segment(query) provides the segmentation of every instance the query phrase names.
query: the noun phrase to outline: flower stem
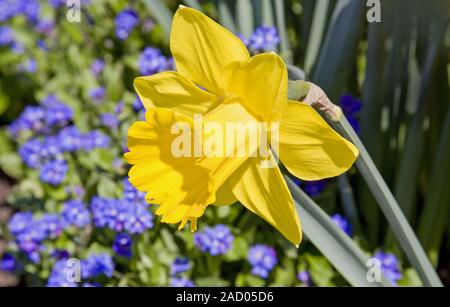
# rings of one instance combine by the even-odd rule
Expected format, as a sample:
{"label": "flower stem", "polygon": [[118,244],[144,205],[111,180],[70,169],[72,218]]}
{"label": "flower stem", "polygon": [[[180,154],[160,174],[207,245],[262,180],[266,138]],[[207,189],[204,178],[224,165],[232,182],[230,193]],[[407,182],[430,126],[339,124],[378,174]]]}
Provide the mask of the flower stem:
{"label": "flower stem", "polygon": [[341,116],[339,120],[333,122],[337,130],[350,139],[360,151],[360,156],[356,163],[358,168],[374,196],[393,230],[395,235],[406,254],[407,257],[418,273],[425,286],[442,287],[442,283],[426,255],[414,232],[394,197],[361,141],[345,117]]}

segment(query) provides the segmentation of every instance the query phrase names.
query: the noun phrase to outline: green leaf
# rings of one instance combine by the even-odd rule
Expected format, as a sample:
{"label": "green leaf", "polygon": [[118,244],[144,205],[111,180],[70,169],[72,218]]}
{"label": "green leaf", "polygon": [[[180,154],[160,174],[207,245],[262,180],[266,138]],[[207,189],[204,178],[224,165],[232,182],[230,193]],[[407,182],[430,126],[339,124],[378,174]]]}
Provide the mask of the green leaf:
{"label": "green leaf", "polygon": [[358,168],[372,192],[385,216],[404,251],[409,260],[421,277],[425,286],[442,286],[441,282],[433,268],[417,238],[395,199],[361,141],[345,117],[346,116],[342,116],[341,120],[334,124],[337,130],[351,141],[360,151],[360,156],[356,163]]}
{"label": "green leaf", "polygon": [[238,33],[238,30],[234,19],[232,14],[231,13],[230,8],[225,0],[217,0],[216,3],[218,9],[219,17],[219,23],[233,33]]}
{"label": "green leaf", "polygon": [[342,92],[345,87],[346,80],[352,69],[354,60],[356,58],[359,42],[363,32],[365,20],[364,18],[365,8],[365,1],[357,0],[339,0],[337,3],[323,43],[321,47],[321,51],[314,70],[313,81],[323,88],[331,100],[335,100]]}
{"label": "green leaf", "polygon": [[447,109],[447,114],[442,133],[440,142],[436,156],[434,159],[433,169],[431,175],[431,179],[423,213],[421,214],[418,233],[421,241],[432,260],[435,266],[437,266],[439,258],[440,247],[445,231],[448,226],[448,217],[450,213],[450,195],[448,187],[445,183],[450,182],[450,141],[450,108]]}
{"label": "green leaf", "polygon": [[227,287],[230,285],[228,281],[222,279],[217,277],[202,277],[204,278],[199,278],[195,279],[195,284],[200,287]]}
{"label": "green leaf", "polygon": [[100,175],[97,189],[99,197],[110,198],[114,198],[118,196],[118,189],[116,184],[113,180],[106,176],[101,176]]}
{"label": "green leaf", "polygon": [[183,1],[187,6],[195,9],[199,11],[202,11],[202,8],[199,2],[197,1],[199,0],[183,0]]}
{"label": "green leaf", "polygon": [[274,0],[275,4],[276,22],[280,37],[281,41],[280,46],[281,46],[280,51],[282,56],[288,64],[292,63],[292,52],[290,48],[290,44],[288,38],[286,25],[285,14],[284,0]]}
{"label": "green leaf", "polygon": [[225,254],[224,259],[228,261],[235,261],[242,260],[247,258],[248,250],[248,243],[246,239],[240,236],[237,236],[234,241],[231,249]]}
{"label": "green leaf", "polygon": [[18,178],[22,177],[23,173],[23,170],[22,161],[20,157],[17,153],[13,152],[8,152],[6,153],[0,154],[0,168],[9,176],[13,178]]}
{"label": "green leaf", "polygon": [[325,258],[321,256],[315,256],[310,254],[306,254],[305,259],[309,266],[309,272],[314,282],[318,286],[323,287],[327,287],[332,286],[332,280],[335,274],[331,265],[329,261]]}
{"label": "green leaf", "polygon": [[301,218],[303,227],[303,231],[306,236],[317,248],[333,265],[350,284],[354,286],[364,286],[369,287],[390,286],[389,282],[383,278],[380,282],[376,282],[372,283],[367,280],[367,270],[368,272],[367,262],[369,259],[364,253],[331,219],[314,201],[310,198],[285,174],[285,178],[294,200],[298,214]]}
{"label": "green leaf", "polygon": [[311,28],[311,32],[309,35],[309,39],[306,52],[304,69],[308,74],[310,73],[319,53],[320,48],[327,20],[328,9],[330,4],[330,0],[324,0],[320,1],[317,1],[314,11],[314,15]]}
{"label": "green leaf", "polygon": [[251,0],[240,0],[236,2],[236,12],[237,20],[239,27],[240,34],[244,35],[244,37],[249,37],[252,33],[254,28],[253,19],[253,10]]}

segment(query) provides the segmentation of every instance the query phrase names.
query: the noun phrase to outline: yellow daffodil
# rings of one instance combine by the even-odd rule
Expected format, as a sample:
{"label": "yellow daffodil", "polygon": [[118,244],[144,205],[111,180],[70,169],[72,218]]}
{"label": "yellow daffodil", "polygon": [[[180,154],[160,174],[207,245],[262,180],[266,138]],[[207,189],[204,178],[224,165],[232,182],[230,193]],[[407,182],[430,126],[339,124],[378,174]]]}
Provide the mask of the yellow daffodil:
{"label": "yellow daffodil", "polygon": [[[237,157],[227,156],[178,157],[173,154],[173,143],[177,137],[172,131],[175,123],[183,123],[189,127],[195,127],[195,114],[202,114],[203,124],[214,123],[224,126],[229,122],[252,123],[279,123],[279,132],[275,139],[277,146],[271,146],[287,169],[298,178],[305,180],[315,180],[337,176],[348,170],[358,155],[358,150],[329,127],[317,112],[307,104],[287,100],[287,69],[281,58],[274,53],[258,55],[251,57],[241,40],[206,16],[193,9],[180,6],[174,17],[170,41],[170,46],[178,72],[164,72],[150,76],[140,77],[135,80],[135,88],[146,109],[146,119],[131,126],[128,133],[128,153],[124,154],[128,162],[133,165],[129,173],[130,182],[139,190],[146,192],[146,200],[150,203],[159,205],[156,214],[162,216],[162,223],[180,223],[179,230],[189,221],[193,232],[197,227],[197,219],[202,216],[208,205],[229,205],[238,201],[249,210],[263,218],[297,246],[302,237],[300,222],[295,209],[291,195],[278,167],[261,167],[261,159],[275,160],[271,153],[265,158],[246,155]],[[250,142],[256,135],[249,134],[233,143],[233,152]],[[267,146],[259,140],[254,147]]]}

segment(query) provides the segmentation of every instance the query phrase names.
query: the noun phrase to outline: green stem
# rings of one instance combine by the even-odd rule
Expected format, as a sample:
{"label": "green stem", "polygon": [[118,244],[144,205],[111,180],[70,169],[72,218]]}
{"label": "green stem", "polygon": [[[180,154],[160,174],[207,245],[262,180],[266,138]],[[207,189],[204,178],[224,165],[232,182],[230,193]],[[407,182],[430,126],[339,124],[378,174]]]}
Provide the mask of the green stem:
{"label": "green stem", "polygon": [[380,207],[392,228],[396,237],[406,254],[410,262],[414,267],[421,278],[425,286],[441,287],[442,283],[426,255],[414,232],[394,197],[361,141],[345,117],[346,116],[342,116],[341,120],[335,123],[336,128],[356,145],[360,151],[360,156],[356,164],[362,175],[380,206]]}

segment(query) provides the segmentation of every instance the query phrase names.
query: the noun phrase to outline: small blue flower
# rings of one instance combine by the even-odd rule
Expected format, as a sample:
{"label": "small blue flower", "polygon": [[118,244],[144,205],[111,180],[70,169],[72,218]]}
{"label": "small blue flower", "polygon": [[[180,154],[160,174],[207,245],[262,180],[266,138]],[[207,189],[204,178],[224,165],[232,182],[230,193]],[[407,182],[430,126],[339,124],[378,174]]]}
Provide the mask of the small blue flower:
{"label": "small blue flower", "polygon": [[8,224],[9,231],[15,236],[16,236],[23,232],[33,221],[33,215],[31,211],[23,211],[25,212],[21,212],[15,213],[9,221]]}
{"label": "small blue flower", "polygon": [[313,197],[315,197],[322,193],[323,191],[326,187],[326,182],[325,180],[322,180],[318,181],[305,181],[303,184],[304,191],[310,196]]}
{"label": "small blue flower", "polygon": [[60,217],[56,214],[48,213],[46,213],[40,218],[39,222],[46,233],[46,237],[51,238],[51,239],[56,238],[61,234],[63,227],[63,225]]}
{"label": "small blue flower", "polygon": [[70,264],[68,259],[62,259],[57,261],[53,267],[46,285],[48,287],[77,287],[77,283],[73,280],[73,276],[72,272],[73,268]]}
{"label": "small blue flower", "polygon": [[81,261],[81,276],[85,279],[94,278],[100,275],[104,275],[108,277],[112,277],[114,269],[114,263],[111,256],[106,253],[101,253],[97,254],[93,254],[86,259]]}
{"label": "small blue flower", "polygon": [[13,272],[17,269],[17,262],[15,258],[12,254],[6,252],[0,260],[0,271],[8,272],[12,273]]}
{"label": "small blue flower", "polygon": [[54,20],[44,19],[43,20],[39,20],[35,27],[36,32],[43,34],[47,36],[48,36],[53,32],[55,25],[53,21]]}
{"label": "small blue flower", "polygon": [[140,204],[128,204],[129,209],[126,217],[124,226],[127,231],[132,234],[140,234],[146,231],[145,230],[153,228],[154,224],[153,223],[153,216],[150,212],[147,207]]}
{"label": "small blue flower", "polygon": [[144,205],[146,204],[145,197],[146,192],[141,192],[136,189],[129,181],[127,177],[122,181],[123,185],[123,195],[124,199],[130,202],[136,203],[140,203]]}
{"label": "small blue flower", "polygon": [[29,167],[33,169],[35,169],[41,166],[43,162],[43,158],[41,154],[44,148],[44,142],[38,139],[31,139],[25,143],[20,147],[19,152],[23,162]]}
{"label": "small blue flower", "polygon": [[155,48],[150,47],[146,47],[141,54],[139,61],[139,69],[141,74],[146,75],[152,75],[164,71],[171,69],[172,65],[170,60],[162,54],[160,50]]}
{"label": "small blue flower", "polygon": [[98,87],[89,91],[89,95],[92,100],[96,103],[100,103],[104,100],[106,93],[106,91],[104,87]]}
{"label": "small blue flower", "polygon": [[207,252],[213,256],[224,254],[231,249],[234,240],[234,236],[232,234],[230,230],[227,226],[218,224],[214,227],[207,227],[202,231],[195,233],[194,238],[194,242],[197,247],[203,252]]}
{"label": "small blue flower", "polygon": [[62,160],[50,160],[43,165],[40,171],[39,178],[44,182],[56,186],[62,183],[66,176],[68,169],[68,165],[66,161]]}
{"label": "small blue flower", "polygon": [[331,217],[334,223],[341,229],[349,236],[351,237],[352,235],[352,226],[348,220],[339,214],[335,214],[331,216]]}
{"label": "small blue flower", "polygon": [[91,65],[90,69],[93,74],[97,77],[101,74],[105,66],[105,64],[104,60],[100,59],[96,59]]}
{"label": "small blue flower", "polygon": [[52,7],[57,8],[62,7],[60,6],[65,6],[67,2],[67,0],[48,0],[48,2]]}
{"label": "small blue flower", "polygon": [[66,126],[73,118],[73,113],[72,109],[64,104],[60,101],[58,99],[55,95],[49,95],[43,100],[42,104],[46,107],[47,118],[46,116],[46,122],[48,126],[53,127],[55,126],[62,127]]}
{"label": "small blue flower", "polygon": [[256,244],[249,249],[248,256],[248,260],[252,267],[252,274],[258,276],[262,278],[267,278],[271,272],[278,262],[276,252],[274,248],[269,246],[260,244]]}
{"label": "small blue flower", "polygon": [[173,276],[175,276],[179,274],[187,271],[190,270],[191,266],[189,260],[189,258],[176,258],[172,264],[170,274]]}
{"label": "small blue flower", "polygon": [[280,40],[277,29],[273,26],[261,26],[256,29],[251,36],[248,41],[248,45],[250,49],[255,52],[271,51],[275,50],[276,46],[279,44]]}
{"label": "small blue flower", "polygon": [[113,250],[117,255],[122,256],[129,258],[132,256],[132,241],[131,236],[126,233],[119,233],[121,234],[117,234],[114,240],[113,245]]}
{"label": "small blue flower", "polygon": [[185,278],[176,277],[172,277],[170,280],[170,286],[173,287],[195,287],[195,284],[191,281]]}
{"label": "small blue flower", "polygon": [[110,144],[110,138],[106,135],[100,132],[101,131],[94,130],[85,135],[84,134],[82,145],[83,149],[87,151],[90,151],[96,148],[108,148]]}
{"label": "small blue flower", "polygon": [[134,101],[132,106],[134,111],[137,112],[143,111],[144,109],[144,107],[139,97],[140,96],[136,96],[136,99]]}
{"label": "small blue flower", "polygon": [[74,126],[68,126],[60,131],[57,136],[58,140],[61,150],[69,152],[73,152],[78,150],[82,148],[83,144],[83,136],[81,132]]}
{"label": "small blue flower", "polygon": [[19,70],[27,73],[31,73],[31,74],[36,72],[37,70],[37,64],[36,60],[32,59],[28,59],[20,65]]}
{"label": "small blue flower", "polygon": [[0,26],[0,47],[9,45],[13,43],[14,41],[14,36],[13,32],[10,27],[4,26]]}
{"label": "small blue flower", "polygon": [[132,32],[139,22],[139,18],[136,12],[132,9],[125,9],[118,14],[115,21],[116,30],[115,31],[117,37],[121,40],[126,40],[131,33]]}
{"label": "small blue flower", "polygon": [[362,102],[351,95],[347,94],[342,96],[340,100],[340,104],[345,116],[346,116],[349,122],[355,131],[358,133],[360,132],[360,124],[358,119],[360,112],[362,108]]}
{"label": "small blue flower", "polygon": [[40,220],[34,219],[32,213],[27,211],[28,212],[19,212],[13,215],[11,219],[8,224],[8,227],[11,233],[15,237],[15,241],[18,247],[22,252],[26,253],[28,257],[32,262],[37,263],[40,261],[40,257],[39,252],[41,248],[42,241],[46,239],[50,234],[48,230],[47,225]]}
{"label": "small blue flower", "polygon": [[61,212],[62,219],[63,221],[64,227],[68,227],[73,226],[77,228],[83,228],[90,223],[90,211],[86,208],[85,204],[80,201],[75,200],[71,200],[64,203],[64,206]]}
{"label": "small blue flower", "polygon": [[45,108],[38,106],[27,106],[24,110],[20,116],[18,120],[21,122],[22,130],[31,130],[39,133],[45,131],[46,127],[46,121],[45,119],[47,114]]}
{"label": "small blue flower", "polygon": [[100,115],[100,120],[104,126],[112,129],[115,130],[118,128],[119,122],[117,116],[111,113],[105,113]]}
{"label": "small blue flower", "polygon": [[304,286],[309,287],[313,284],[312,283],[311,277],[308,271],[302,271],[297,274],[297,278]]}
{"label": "small blue flower", "polygon": [[381,252],[378,252],[374,254],[374,258],[379,260],[381,263],[381,270],[384,276],[390,281],[393,286],[396,286],[398,281],[402,278],[402,274],[400,271],[399,261],[398,260],[394,254]]}

